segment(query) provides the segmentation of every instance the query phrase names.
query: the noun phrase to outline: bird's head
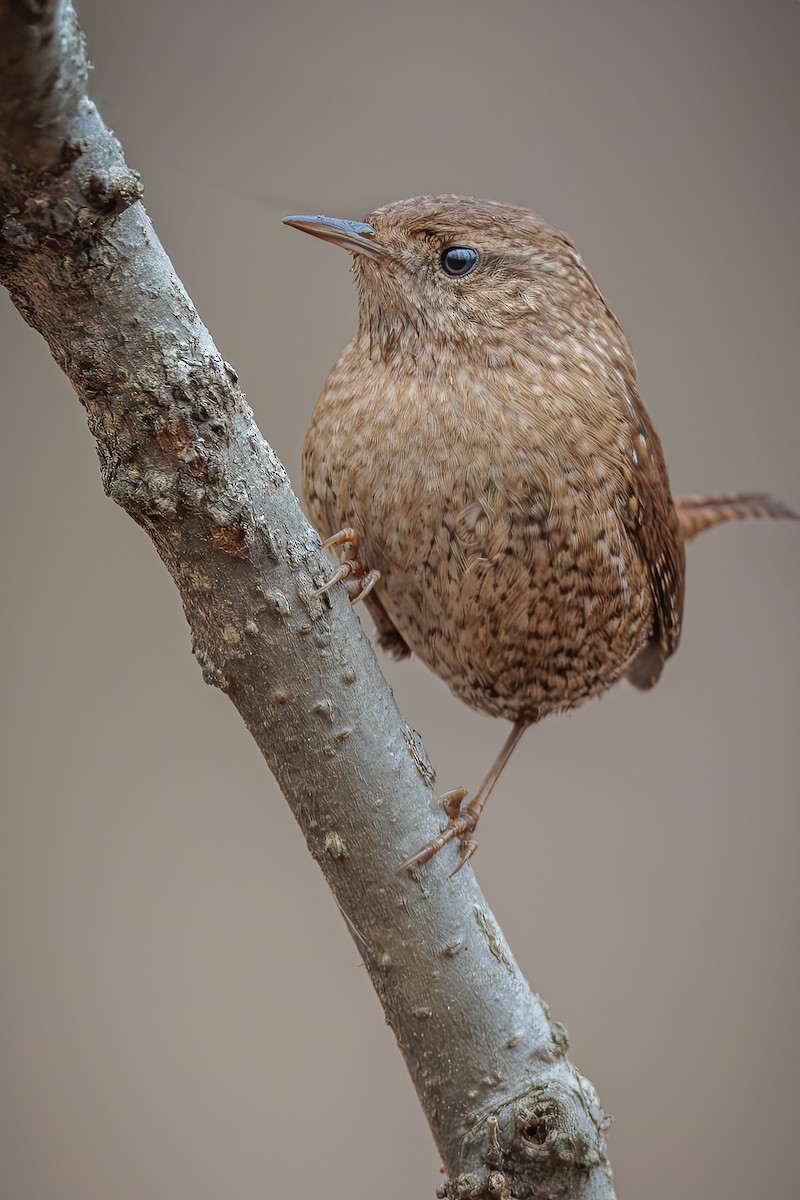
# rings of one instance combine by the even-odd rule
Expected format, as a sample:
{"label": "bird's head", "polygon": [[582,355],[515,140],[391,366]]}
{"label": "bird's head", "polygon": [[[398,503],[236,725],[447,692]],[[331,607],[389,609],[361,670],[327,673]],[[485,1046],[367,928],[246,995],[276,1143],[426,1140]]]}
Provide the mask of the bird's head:
{"label": "bird's head", "polygon": [[536,330],[541,339],[560,338],[570,331],[583,301],[594,307],[600,296],[571,242],[531,211],[496,202],[447,195],[412,198],[377,209],[361,223],[320,216],[290,216],[284,222],[352,252],[359,291],[361,326],[373,345],[416,353],[415,342],[435,351],[449,345],[490,345],[519,338],[528,343]]}

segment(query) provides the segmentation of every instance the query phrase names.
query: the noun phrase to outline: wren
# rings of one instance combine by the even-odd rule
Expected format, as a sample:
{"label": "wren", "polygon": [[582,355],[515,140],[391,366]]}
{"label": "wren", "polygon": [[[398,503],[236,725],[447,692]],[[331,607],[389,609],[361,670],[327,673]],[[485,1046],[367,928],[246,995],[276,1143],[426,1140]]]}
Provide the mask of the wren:
{"label": "wren", "polygon": [[359,328],[327,378],[305,439],[302,472],[308,514],[327,544],[344,545],[346,558],[320,591],[347,580],[374,618],[379,644],[399,658],[414,653],[474,709],[512,721],[512,730],[482,786],[466,806],[463,788],[442,798],[449,822],[439,835],[402,865],[425,862],[455,837],[462,843],[458,870],[476,848],[472,835],[487,797],[525,728],[552,712],[570,710],[625,677],[639,688],[652,688],[679,642],[684,598],[685,542],[713,524],[746,517],[797,517],[795,512],[766,495],[746,493],[672,500],[662,444],[639,398],[634,361],[626,337],[572,243],[530,210],[472,198],[430,195],[387,205],[360,222],[317,216],[287,216],[283,221],[351,252],[359,297]]}

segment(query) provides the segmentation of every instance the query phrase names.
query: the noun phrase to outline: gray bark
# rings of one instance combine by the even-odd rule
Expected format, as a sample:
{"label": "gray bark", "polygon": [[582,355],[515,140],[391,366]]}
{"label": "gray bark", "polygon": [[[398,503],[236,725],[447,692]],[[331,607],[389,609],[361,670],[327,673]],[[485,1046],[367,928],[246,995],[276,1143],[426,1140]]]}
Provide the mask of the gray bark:
{"label": "gray bark", "polygon": [[468,865],[452,880],[448,853],[414,872],[397,873],[397,866],[440,828],[441,816],[432,809],[433,774],[419,739],[403,720],[342,588],[320,598],[312,595],[330,567],[288,484],[285,471],[255,425],[232,368],[224,363],[174,272],[140,202],[141,186],[84,90],[88,68],[72,6],[52,0],[0,0],[0,276],[25,319],[42,334],[85,407],[107,493],[147,531],[180,592],[203,676],[233,701],[274,773],[343,912],[408,1066],[449,1176],[440,1195],[603,1198],[614,1197],[604,1138],[605,1121],[594,1090],[566,1058],[566,1036],[522,976]]}

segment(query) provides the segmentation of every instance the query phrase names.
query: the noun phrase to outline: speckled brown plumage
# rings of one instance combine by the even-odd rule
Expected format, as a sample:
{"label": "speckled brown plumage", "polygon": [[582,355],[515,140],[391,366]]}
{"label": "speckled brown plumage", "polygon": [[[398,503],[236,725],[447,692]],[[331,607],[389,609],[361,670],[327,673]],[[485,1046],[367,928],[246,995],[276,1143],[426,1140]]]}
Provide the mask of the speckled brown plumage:
{"label": "speckled brown plumage", "polygon": [[[289,222],[352,251],[359,295],[359,328],[330,373],[308,429],[303,456],[303,484],[310,518],[325,537],[346,526],[360,535],[358,558],[381,576],[367,600],[383,645],[400,656],[414,652],[473,708],[525,725],[599,695],[626,674],[637,686],[650,687],[679,642],[684,594],[684,540],[708,525],[743,515],[777,515],[766,497],[723,497],[719,503],[694,498],[683,513],[673,504],[661,443],[638,396],[634,363],[626,338],[571,242],[529,210],[468,198],[447,196],[414,198],[373,212],[367,226],[318,218],[288,218]],[[448,276],[441,256],[450,247],[474,248],[478,263],[463,277]],[[447,832],[468,841],[472,818]]]}

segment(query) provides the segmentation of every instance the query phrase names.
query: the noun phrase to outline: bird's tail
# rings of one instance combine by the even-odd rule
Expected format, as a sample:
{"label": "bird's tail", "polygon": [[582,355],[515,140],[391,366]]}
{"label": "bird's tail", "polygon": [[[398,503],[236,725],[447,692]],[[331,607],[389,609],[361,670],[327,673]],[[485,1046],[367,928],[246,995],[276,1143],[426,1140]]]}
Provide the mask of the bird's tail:
{"label": "bird's tail", "polygon": [[774,518],[800,519],[800,514],[781,501],[777,500],[765,493],[730,493],[712,497],[702,496],[679,497],[674,502],[678,516],[680,537],[685,544],[708,528],[721,523],[736,520]]}

